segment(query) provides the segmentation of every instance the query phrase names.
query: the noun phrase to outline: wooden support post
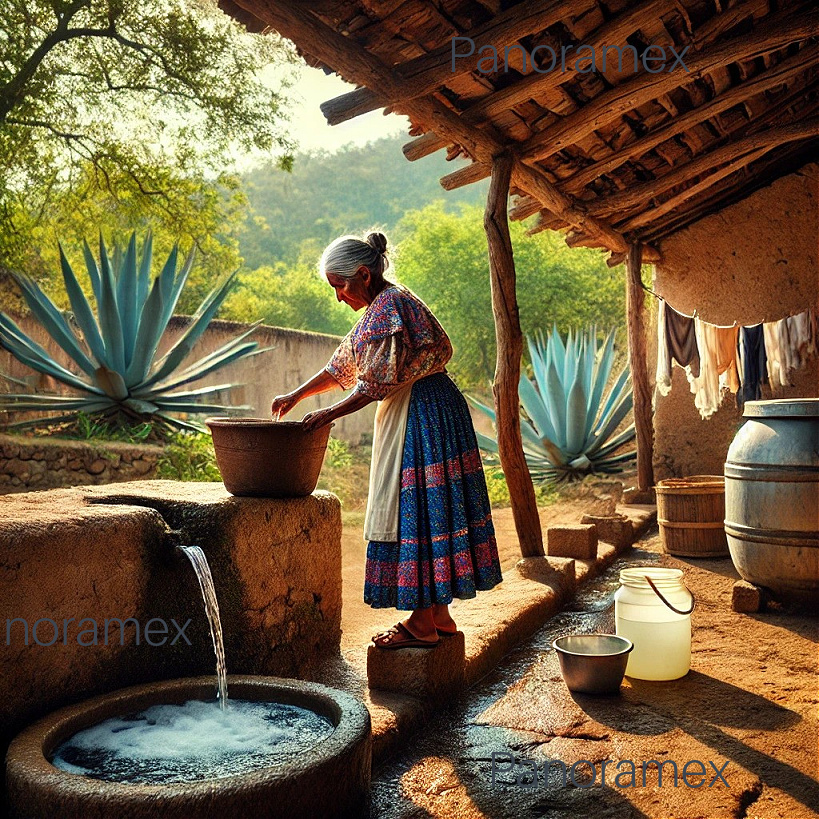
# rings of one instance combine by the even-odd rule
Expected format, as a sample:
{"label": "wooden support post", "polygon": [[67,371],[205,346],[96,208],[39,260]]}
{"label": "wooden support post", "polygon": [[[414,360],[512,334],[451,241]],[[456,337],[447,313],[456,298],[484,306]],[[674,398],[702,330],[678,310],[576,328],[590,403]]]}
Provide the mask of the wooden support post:
{"label": "wooden support post", "polygon": [[642,245],[638,242],[630,245],[626,261],[627,284],[626,295],[628,330],[628,343],[633,393],[633,410],[636,432],[638,489],[641,493],[649,490],[654,486],[653,463],[653,431],[652,402],[647,365],[645,325],[643,312],[644,308],[644,295],[641,278]]}
{"label": "wooden support post", "polygon": [[532,480],[525,459],[522,444],[518,387],[523,344],[516,298],[514,260],[507,218],[507,206],[513,163],[510,155],[501,155],[493,160],[490,186],[484,220],[488,244],[492,301],[497,347],[496,369],[493,388],[497,422],[498,446],[501,464],[508,485],[512,511],[523,557],[544,555],[542,535]]}

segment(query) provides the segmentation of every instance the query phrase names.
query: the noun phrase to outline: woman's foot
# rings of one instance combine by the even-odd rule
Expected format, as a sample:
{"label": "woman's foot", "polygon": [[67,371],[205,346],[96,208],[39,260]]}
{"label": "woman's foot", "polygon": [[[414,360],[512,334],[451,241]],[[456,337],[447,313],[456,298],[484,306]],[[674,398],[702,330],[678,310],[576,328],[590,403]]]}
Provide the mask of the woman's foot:
{"label": "woman's foot", "polygon": [[440,636],[453,636],[457,631],[457,626],[450,613],[447,604],[437,604],[432,607],[432,614],[436,629],[436,633]]}
{"label": "woman's foot", "polygon": [[374,636],[372,640],[375,646],[383,649],[416,648],[431,648],[438,644],[439,639],[436,632],[424,636],[414,633],[409,626],[412,618],[408,618],[405,622],[400,622],[391,628]]}

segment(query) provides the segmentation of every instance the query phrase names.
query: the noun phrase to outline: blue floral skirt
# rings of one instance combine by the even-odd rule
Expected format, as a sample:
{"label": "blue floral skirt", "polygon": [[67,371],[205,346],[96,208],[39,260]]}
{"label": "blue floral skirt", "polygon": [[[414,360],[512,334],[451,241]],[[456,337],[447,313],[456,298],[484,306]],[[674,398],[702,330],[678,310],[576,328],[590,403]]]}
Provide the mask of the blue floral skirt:
{"label": "blue floral skirt", "polygon": [[412,387],[403,453],[400,498],[399,540],[395,542],[372,541],[368,542],[364,595],[364,601],[374,608],[416,609],[452,602],[453,598],[473,598],[478,590],[489,590],[502,580],[487,489],[473,425],[465,399],[447,374],[438,373],[419,380]]}

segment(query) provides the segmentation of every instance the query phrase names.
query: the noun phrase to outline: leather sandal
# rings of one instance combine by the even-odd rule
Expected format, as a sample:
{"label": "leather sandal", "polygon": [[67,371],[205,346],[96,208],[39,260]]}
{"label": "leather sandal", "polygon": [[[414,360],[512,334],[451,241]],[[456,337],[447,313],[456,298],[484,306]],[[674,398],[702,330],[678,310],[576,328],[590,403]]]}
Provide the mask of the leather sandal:
{"label": "leather sandal", "polygon": [[420,639],[410,632],[406,626],[399,622],[394,626],[386,631],[379,633],[372,638],[374,644],[379,648],[391,650],[403,648],[433,648],[438,644],[439,640],[437,639],[433,641]]}
{"label": "leather sandal", "polygon": [[458,630],[456,625],[456,628],[451,631],[441,629],[436,627],[436,631],[439,637],[452,637],[456,635]]}

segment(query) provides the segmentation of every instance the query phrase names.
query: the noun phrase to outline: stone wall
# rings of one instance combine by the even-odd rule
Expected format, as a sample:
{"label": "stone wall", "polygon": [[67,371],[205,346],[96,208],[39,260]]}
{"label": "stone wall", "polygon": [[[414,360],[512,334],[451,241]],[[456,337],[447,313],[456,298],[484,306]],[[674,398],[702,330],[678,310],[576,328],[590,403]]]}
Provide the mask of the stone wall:
{"label": "stone wall", "polygon": [[[144,481],[107,487],[72,488],[0,497],[0,693],[0,750],[25,725],[57,707],[132,684],[156,680],[215,673],[214,655],[197,580],[186,557],[174,546],[178,542],[200,545],[209,560],[219,604],[229,673],[310,677],[319,663],[339,650],[341,605],[341,505],[331,493],[317,492],[306,498],[280,500],[230,497],[221,484]],[[110,620],[109,639],[105,642],[104,621]],[[150,641],[144,627],[154,619]],[[121,629],[114,620],[134,619]],[[174,620],[186,635],[170,644],[179,631]],[[167,624],[167,635],[162,635],[159,620]]]}
{"label": "stone wall", "polygon": [[[819,267],[816,260],[819,243],[819,164],[808,164],[798,172],[779,179],[737,203],[696,222],[661,242],[662,262],[656,266],[653,289],[677,310],[690,315],[695,309],[703,320],[720,325],[747,325],[779,319],[819,304]],[[719,411],[708,420],[702,420],[697,412],[683,370],[674,365],[671,393],[667,397],[656,396],[655,425],[655,478],[696,474],[721,474],[729,444],[743,420],[732,395],[726,396]],[[815,359],[793,376],[794,386],[773,391],[763,388],[765,398],[819,397],[819,376]],[[649,363],[652,379],[656,360],[656,313],[655,309]]]}
{"label": "stone wall", "polygon": [[[276,395],[292,390],[324,367],[340,341],[337,336],[264,326],[257,328],[248,340],[258,341],[260,348],[271,348],[264,353],[230,364],[195,383],[195,387],[232,383],[239,385],[232,390],[218,393],[212,402],[231,406],[248,405],[245,415],[256,417],[269,417],[271,399]],[[187,362],[203,357],[248,328],[244,324],[213,320],[188,358]],[[372,434],[374,405],[336,421],[331,435],[355,445]],[[12,357],[7,351],[0,349],[0,373],[6,373],[27,383],[31,389],[59,393],[63,388],[51,378],[35,373]],[[23,330],[42,345],[59,362],[66,363],[67,357],[36,321],[28,316],[15,319]],[[334,391],[305,400],[293,411],[292,418],[299,419],[306,412],[335,403],[343,397],[342,391]],[[160,346],[160,354],[169,348],[179,337],[190,321],[189,317],[175,316],[171,321]],[[19,385],[0,380],[0,391],[20,391]]]}
{"label": "stone wall", "polygon": [[112,442],[102,444],[71,440],[0,435],[0,494],[81,485],[95,485],[149,478],[155,475],[158,460],[162,453],[162,447],[153,445],[134,445]]}

